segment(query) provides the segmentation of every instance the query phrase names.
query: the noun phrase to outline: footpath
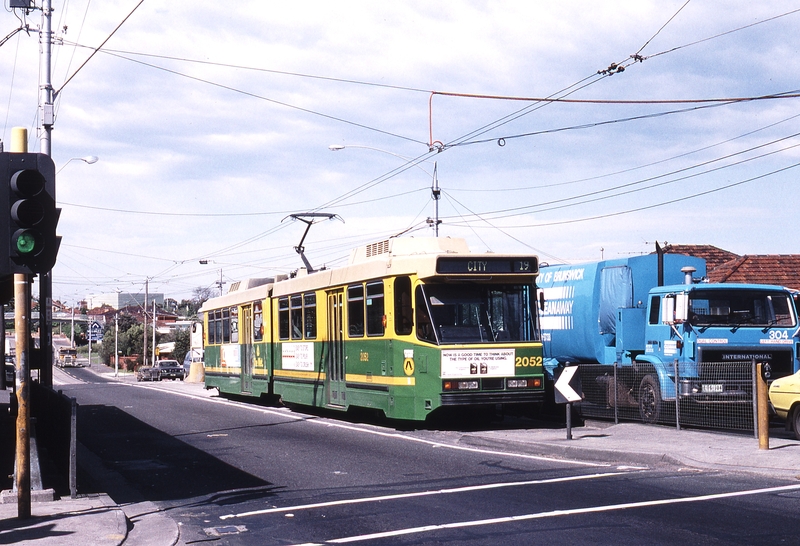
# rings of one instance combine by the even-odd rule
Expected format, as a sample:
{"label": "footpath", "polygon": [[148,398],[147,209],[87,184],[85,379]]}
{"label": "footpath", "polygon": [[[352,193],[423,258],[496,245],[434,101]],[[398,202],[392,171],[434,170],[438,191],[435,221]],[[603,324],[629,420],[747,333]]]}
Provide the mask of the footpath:
{"label": "footpath", "polygon": [[[690,430],[640,424],[588,421],[572,430],[572,439],[568,440],[565,428],[541,428],[471,431],[455,436],[461,445],[551,457],[645,467],[675,467],[716,471],[753,473],[780,480],[800,481],[800,442],[781,427],[771,427],[769,450],[761,450],[757,439],[751,434]],[[179,528],[173,520],[161,514],[155,505],[146,501],[119,506],[106,494],[95,494],[44,502],[32,502],[32,518],[24,520],[17,519],[17,502],[0,504],[0,544],[24,543],[45,546],[116,546],[170,546],[181,543]],[[83,470],[92,470],[99,481],[121,479],[118,475],[96,475],[102,465],[91,452],[79,447],[78,463]],[[168,388],[205,396],[213,395],[199,383],[171,382]],[[0,407],[5,411],[11,391],[0,391]],[[135,382],[131,373],[115,378],[124,382]],[[104,369],[93,370],[112,378]]]}

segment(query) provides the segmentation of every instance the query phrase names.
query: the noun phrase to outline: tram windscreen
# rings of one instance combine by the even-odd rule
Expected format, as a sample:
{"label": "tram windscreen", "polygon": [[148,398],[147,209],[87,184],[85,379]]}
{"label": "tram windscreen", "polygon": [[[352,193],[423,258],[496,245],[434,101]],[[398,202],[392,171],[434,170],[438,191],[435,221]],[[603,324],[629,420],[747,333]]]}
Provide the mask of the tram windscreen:
{"label": "tram windscreen", "polygon": [[[528,285],[515,285],[430,284],[418,287],[416,297],[418,334],[423,339],[441,344],[458,343],[504,343],[528,341],[535,341],[539,339],[536,321],[532,287]],[[435,337],[424,330],[429,316]]]}
{"label": "tram windscreen", "polygon": [[702,326],[767,327],[774,326],[793,327],[796,323],[792,302],[788,293],[777,291],[751,290],[737,289],[735,290],[694,290],[690,292],[689,307],[689,321],[696,326]]}

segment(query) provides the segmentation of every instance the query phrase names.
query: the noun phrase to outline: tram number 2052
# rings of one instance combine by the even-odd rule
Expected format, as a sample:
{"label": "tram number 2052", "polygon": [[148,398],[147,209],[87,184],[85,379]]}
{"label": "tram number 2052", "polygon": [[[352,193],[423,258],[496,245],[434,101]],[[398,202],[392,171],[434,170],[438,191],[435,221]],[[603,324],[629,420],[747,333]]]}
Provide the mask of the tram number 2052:
{"label": "tram number 2052", "polygon": [[515,367],[541,367],[543,363],[543,357],[539,356],[534,356],[530,357],[516,357],[515,362]]}

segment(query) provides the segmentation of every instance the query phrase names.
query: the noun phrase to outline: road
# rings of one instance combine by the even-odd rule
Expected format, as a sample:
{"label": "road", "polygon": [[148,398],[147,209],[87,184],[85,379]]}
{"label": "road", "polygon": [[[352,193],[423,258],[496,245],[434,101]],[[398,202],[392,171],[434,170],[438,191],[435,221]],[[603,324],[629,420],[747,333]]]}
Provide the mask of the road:
{"label": "road", "polygon": [[214,543],[230,545],[359,543],[364,544],[676,544],[795,544],[800,522],[800,491],[798,483],[740,474],[672,468],[636,468],[532,456],[493,449],[471,448],[462,441],[469,431],[424,429],[400,430],[387,423],[376,425],[221,399],[197,386],[174,382],[146,384],[112,382],[87,370],[69,369],[70,379],[57,387],[79,401],[79,440],[85,448],[82,465],[92,464],[93,473],[79,476],[80,492],[105,491],[119,504],[149,501],[180,524],[181,544]]}

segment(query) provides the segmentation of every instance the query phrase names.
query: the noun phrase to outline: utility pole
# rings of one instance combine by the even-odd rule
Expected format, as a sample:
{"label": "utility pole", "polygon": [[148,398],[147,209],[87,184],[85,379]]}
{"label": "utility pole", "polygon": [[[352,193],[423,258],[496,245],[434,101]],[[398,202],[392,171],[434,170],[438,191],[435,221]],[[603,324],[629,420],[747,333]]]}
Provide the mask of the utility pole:
{"label": "utility pole", "polygon": [[153,337],[152,342],[152,364],[155,365],[156,359],[156,333],[157,317],[156,304],[156,300],[154,297],[153,304],[153,313],[152,328],[153,332],[152,337]]}
{"label": "utility pole", "polygon": [[[51,0],[42,0],[42,24],[40,36],[40,49],[41,53],[40,70],[40,109],[39,114],[41,126],[40,141],[41,153],[52,157],[51,140],[54,121],[54,93],[51,78],[52,29],[51,25],[52,13]],[[40,313],[39,326],[40,344],[39,381],[41,385],[52,388],[52,368],[53,362],[52,339],[52,270],[39,274],[39,293]]]}
{"label": "utility pole", "polygon": [[115,315],[115,372],[114,376],[116,377],[118,376],[119,364],[118,335],[119,330],[118,325],[118,311]]}
{"label": "utility pole", "polygon": [[149,279],[146,279],[145,290],[145,300],[143,308],[144,320],[143,347],[143,365],[146,366],[147,364],[148,340],[147,331],[147,310],[149,295]]}

